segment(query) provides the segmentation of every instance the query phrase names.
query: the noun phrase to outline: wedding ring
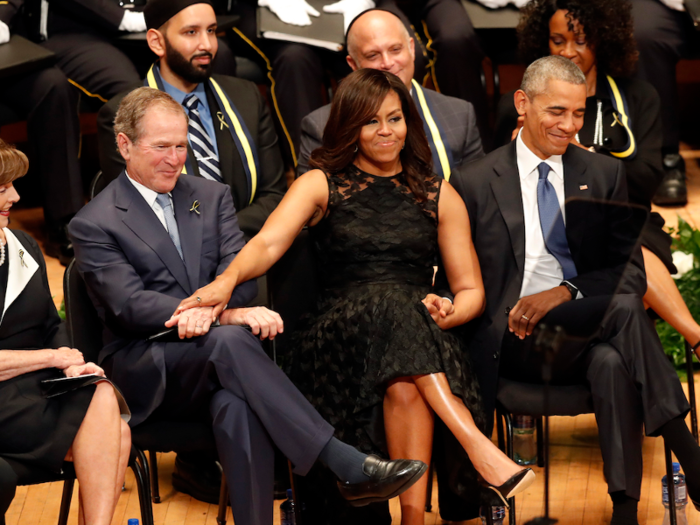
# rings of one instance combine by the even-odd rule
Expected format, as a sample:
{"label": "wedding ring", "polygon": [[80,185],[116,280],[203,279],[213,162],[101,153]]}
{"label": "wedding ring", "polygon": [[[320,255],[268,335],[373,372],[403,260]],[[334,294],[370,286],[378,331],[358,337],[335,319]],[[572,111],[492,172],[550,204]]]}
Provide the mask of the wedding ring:
{"label": "wedding ring", "polygon": [[202,328],[202,325],[200,324],[196,324],[196,328]]}
{"label": "wedding ring", "polygon": [[196,295],[196,300],[197,300],[200,305],[201,303],[201,297],[197,296]]}
{"label": "wedding ring", "polygon": [[523,315],[522,314],[521,318],[527,321],[529,321],[529,318],[527,316]]}

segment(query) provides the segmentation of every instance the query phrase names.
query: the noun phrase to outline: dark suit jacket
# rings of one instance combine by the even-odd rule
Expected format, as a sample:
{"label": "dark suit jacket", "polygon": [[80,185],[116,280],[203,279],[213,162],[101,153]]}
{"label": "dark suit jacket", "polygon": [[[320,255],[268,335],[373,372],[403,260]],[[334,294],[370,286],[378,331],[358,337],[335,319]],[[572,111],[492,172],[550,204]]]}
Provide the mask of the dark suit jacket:
{"label": "dark suit jacket", "polygon": [[[482,316],[469,324],[468,348],[481,388],[487,415],[493,413],[497,389],[499,360],[503,336],[507,328],[508,310],[519,301],[525,262],[525,234],[522,199],[516,157],[516,140],[471,164],[451,181],[465,202],[470,218],[473,240],[480,264],[486,293],[486,309]],[[596,199],[608,202],[627,203],[626,181],[623,164],[618,160],[589,152],[570,145],[563,157],[564,169],[566,228],[568,243],[578,274],[571,282],[586,296],[610,295],[616,292],[644,294],[646,289],[646,277],[640,250],[636,243],[635,232],[630,235],[627,209],[605,206],[589,208],[569,199],[573,198]],[[632,264],[628,265],[632,254]],[[623,271],[625,276],[621,285]]]}
{"label": "dark suit jacket", "polygon": [[[69,233],[73,242],[78,266],[104,325],[104,347],[99,358],[100,364],[109,358],[112,370],[111,378],[121,388],[132,410],[132,425],[140,424],[160,403],[164,392],[164,342],[147,342],[147,337],[165,330],[164,324],[181,300],[189,296],[198,288],[209,283],[227,267],[244,244],[243,235],[239,228],[230,193],[224,185],[198,177],[181,176],[171,194],[185,260],[180,259],[173,242],[153,211],[123,172],[120,176],[83,208],[69,224]],[[233,307],[246,305],[255,295],[257,286],[253,280],[236,288],[229,305]],[[189,211],[195,199],[199,201],[199,214]]]}
{"label": "dark suit jacket", "polygon": [[[215,133],[220,159],[220,165],[224,182],[230,186],[240,227],[248,239],[254,236],[261,228],[267,218],[280,202],[286,191],[286,180],[284,176],[282,157],[278,145],[277,136],[266,104],[255,84],[248,81],[227,76],[213,75],[215,79],[227,94],[240,113],[254,140],[258,153],[260,170],[258,176],[257,190],[253,202],[249,207],[246,197],[248,193],[248,183],[242,160],[227,128],[221,129],[216,119],[217,105],[215,98],[207,88],[207,98],[214,122]],[[121,101],[128,92],[124,92],[113,98],[101,108],[98,114],[98,136],[100,163],[104,176],[109,180],[115,179],[124,168],[124,162],[116,147],[113,129],[114,117]],[[194,175],[199,176],[198,168],[195,161],[190,163],[193,167]],[[194,154],[188,145],[188,159],[194,159]],[[136,85],[132,89],[142,86]]]}
{"label": "dark suit jacket", "polygon": [[[424,89],[425,95],[434,111],[434,116],[440,124],[445,135],[446,145],[450,149],[454,163],[452,167],[456,173],[466,163],[482,158],[484,154],[472,104],[458,98],[450,97],[429,89]],[[297,172],[297,176],[309,171],[309,157],[314,150],[322,145],[323,134],[330,112],[330,105],[326,105],[312,112],[303,119],[301,127],[301,141]]]}

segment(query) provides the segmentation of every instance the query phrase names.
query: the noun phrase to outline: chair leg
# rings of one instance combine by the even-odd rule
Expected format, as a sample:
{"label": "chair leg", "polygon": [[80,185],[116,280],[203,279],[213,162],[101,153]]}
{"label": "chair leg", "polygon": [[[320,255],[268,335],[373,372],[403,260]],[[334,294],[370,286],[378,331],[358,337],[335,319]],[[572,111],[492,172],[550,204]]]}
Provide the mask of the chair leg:
{"label": "chair leg", "polygon": [[141,512],[141,517],[142,525],[154,525],[154,521],[150,489],[150,481],[146,470],[144,464],[135,459],[129,465],[133,472],[135,477],[139,499],[139,503]]}
{"label": "chair leg", "polygon": [[500,409],[496,409],[496,425],[498,446],[501,451],[505,452],[506,448],[505,447],[505,440],[503,419],[504,417]]}
{"label": "chair leg", "polygon": [[504,410],[503,414],[503,418],[505,421],[506,433],[507,437],[506,446],[506,454],[510,459],[514,459],[513,440],[513,430],[512,417],[510,413]]}
{"label": "chair leg", "polygon": [[688,394],[690,406],[691,420],[691,431],[697,443],[698,440],[698,420],[697,411],[695,390],[693,368],[693,352],[690,343],[684,340],[686,356],[686,367],[688,383]]}
{"label": "chair leg", "polygon": [[434,468],[434,464],[432,461],[429,466],[428,473],[428,480],[426,492],[426,501],[425,512],[432,512],[432,500],[433,488]]}
{"label": "chair leg", "polygon": [[216,520],[219,525],[225,525],[226,521],[226,515],[227,509],[229,502],[229,497],[228,493],[227,480],[225,475],[222,471],[221,487],[219,499],[219,506],[218,515]]}
{"label": "chair leg", "polygon": [[148,454],[149,454],[150,466],[150,474],[151,486],[152,498],[154,503],[160,503],[161,501],[159,490],[158,465],[157,467],[157,453],[151,449]]}
{"label": "chair leg", "polygon": [[294,508],[294,513],[296,525],[302,525],[303,521],[302,510],[302,503],[298,496],[293,471],[293,466],[291,460],[288,460],[288,468],[290,483],[290,487],[292,491],[292,498],[295,503]]}
{"label": "chair leg", "polygon": [[66,525],[67,523],[73,492],[74,484],[75,479],[67,479],[64,481],[62,497],[59,513],[58,525]]}
{"label": "chair leg", "polygon": [[545,465],[545,461],[543,431],[543,416],[535,417],[536,421],[536,436],[537,458],[537,466],[543,468]]}
{"label": "chair leg", "polygon": [[670,447],[664,442],[665,454],[666,470],[669,505],[669,509],[670,525],[677,525],[677,521],[675,503],[675,486],[673,482],[673,469],[671,451]]}

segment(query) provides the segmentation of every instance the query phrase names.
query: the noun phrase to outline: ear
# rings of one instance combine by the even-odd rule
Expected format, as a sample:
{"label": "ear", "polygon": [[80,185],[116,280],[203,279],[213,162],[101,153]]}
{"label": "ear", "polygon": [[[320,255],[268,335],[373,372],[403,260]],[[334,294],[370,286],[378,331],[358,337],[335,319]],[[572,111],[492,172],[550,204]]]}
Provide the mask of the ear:
{"label": "ear", "polygon": [[165,40],[163,34],[158,30],[152,28],[147,31],[146,38],[149,48],[160,58],[166,55],[165,48]]}
{"label": "ear", "polygon": [[517,90],[514,94],[514,104],[517,111],[520,116],[524,116],[530,103],[529,99],[525,92],[521,90]]}
{"label": "ear", "polygon": [[350,68],[354,71],[358,70],[359,66],[352,57],[348,54],[346,57],[346,61]]}
{"label": "ear", "polygon": [[415,61],[415,42],[413,38],[411,36],[409,39],[409,48],[411,55],[413,61]]}
{"label": "ear", "polygon": [[123,133],[119,133],[116,140],[117,142],[117,146],[122,157],[124,158],[125,162],[129,161],[131,156],[130,153],[131,148],[133,145],[132,141]]}

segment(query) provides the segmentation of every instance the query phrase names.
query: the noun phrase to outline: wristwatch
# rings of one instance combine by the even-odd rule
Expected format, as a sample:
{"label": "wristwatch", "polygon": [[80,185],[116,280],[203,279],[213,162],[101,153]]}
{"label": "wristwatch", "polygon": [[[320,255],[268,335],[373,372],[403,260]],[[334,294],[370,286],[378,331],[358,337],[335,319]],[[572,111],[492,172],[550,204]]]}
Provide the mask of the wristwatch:
{"label": "wristwatch", "polygon": [[565,286],[571,295],[572,300],[576,299],[577,295],[578,295],[579,291],[576,287],[569,282],[565,280],[560,283],[560,286]]}

